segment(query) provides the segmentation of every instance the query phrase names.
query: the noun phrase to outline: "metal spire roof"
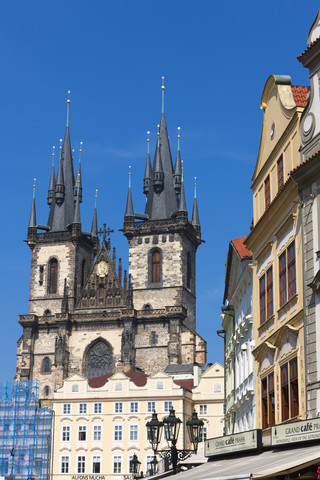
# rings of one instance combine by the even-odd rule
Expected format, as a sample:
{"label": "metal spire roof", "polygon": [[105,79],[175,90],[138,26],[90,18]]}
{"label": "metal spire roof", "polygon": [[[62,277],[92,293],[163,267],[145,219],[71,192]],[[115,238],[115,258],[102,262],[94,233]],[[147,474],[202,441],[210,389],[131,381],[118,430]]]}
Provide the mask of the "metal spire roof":
{"label": "metal spire roof", "polygon": [[[156,219],[167,219],[171,218],[171,214],[178,209],[178,205],[177,196],[174,188],[172,159],[164,111],[162,111],[160,123],[159,139],[160,149],[160,156],[164,178],[163,190],[159,193],[155,193],[153,185],[153,181],[155,173],[157,150],[156,146],[156,150],[153,169],[153,176],[148,195],[145,212],[151,220]],[[162,96],[164,91],[162,87]]]}
{"label": "metal spire roof", "polygon": [[[195,180],[194,189],[194,199],[192,217],[192,225],[196,226],[200,226],[200,223],[198,209],[196,193],[196,182]],[[196,176],[195,179],[196,181]]]}
{"label": "metal spire roof", "polygon": [[49,185],[48,191],[48,195],[47,200],[49,206],[51,206],[52,202],[54,201],[55,193],[55,173],[54,164],[55,148],[53,145],[52,162],[52,167]]}
{"label": "metal spire roof", "polygon": [[29,227],[36,227],[36,214],[35,197],[35,180],[34,178],[33,193],[33,198],[31,211],[29,223]]}
{"label": "metal spire roof", "polygon": [[80,177],[78,177],[77,182],[77,193],[76,202],[75,206],[74,213],[73,223],[81,224],[80,213]]}
{"label": "metal spire roof", "polygon": [[[76,179],[80,179],[79,186],[79,196],[80,204],[82,201],[82,184],[81,165],[81,155],[83,142],[80,142],[79,157],[78,168],[76,176]],[[76,184],[74,187],[74,195],[76,201],[76,197],[78,194],[78,187]]]}
{"label": "metal spire roof", "polygon": [[93,217],[91,229],[91,233],[93,237],[97,237],[98,226],[97,225],[97,209],[96,205],[97,201],[97,194],[98,190],[96,190],[95,201],[95,203]]}
{"label": "metal spire roof", "polygon": [[[129,171],[129,183],[126,208],[125,215],[125,217],[134,217],[133,203],[132,199],[131,186],[131,171]],[[129,168],[131,168],[130,166]]]}
{"label": "metal spire roof", "polygon": [[178,127],[178,146],[176,160],[174,174],[174,187],[177,194],[179,194],[181,190],[181,185],[182,169],[180,151],[180,127]]}
{"label": "metal spire roof", "polygon": [[[74,173],[70,138],[69,127],[69,111],[70,101],[68,97],[67,103],[68,107],[67,124],[60,160],[56,183],[56,193],[55,200],[51,206],[48,222],[48,225],[51,229],[51,231],[62,231],[66,230],[67,226],[73,223],[74,217],[74,211],[75,207],[74,202]],[[57,198],[57,191],[58,185],[63,185],[64,187],[63,197]]]}
{"label": "metal spire roof", "polygon": [[183,176],[183,167],[182,169],[182,173],[181,190],[179,206],[179,212],[187,212],[187,209],[185,195],[184,185]]}
{"label": "metal spire roof", "polygon": [[150,157],[149,146],[149,141],[150,143],[149,137],[150,131],[148,131],[147,134],[148,134],[147,143],[148,146],[147,151],[147,155],[145,171],[144,180],[144,186],[143,193],[147,195],[149,191],[150,187],[150,183],[152,178],[152,170]]}

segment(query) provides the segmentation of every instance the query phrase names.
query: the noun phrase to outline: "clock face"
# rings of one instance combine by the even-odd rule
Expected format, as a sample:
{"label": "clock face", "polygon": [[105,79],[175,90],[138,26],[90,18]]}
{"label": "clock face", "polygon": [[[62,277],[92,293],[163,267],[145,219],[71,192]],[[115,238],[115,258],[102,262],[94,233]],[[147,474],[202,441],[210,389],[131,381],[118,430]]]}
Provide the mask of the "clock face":
{"label": "clock face", "polygon": [[106,261],[102,261],[98,263],[96,269],[96,273],[100,278],[105,277],[108,273],[108,263],[104,262]]}

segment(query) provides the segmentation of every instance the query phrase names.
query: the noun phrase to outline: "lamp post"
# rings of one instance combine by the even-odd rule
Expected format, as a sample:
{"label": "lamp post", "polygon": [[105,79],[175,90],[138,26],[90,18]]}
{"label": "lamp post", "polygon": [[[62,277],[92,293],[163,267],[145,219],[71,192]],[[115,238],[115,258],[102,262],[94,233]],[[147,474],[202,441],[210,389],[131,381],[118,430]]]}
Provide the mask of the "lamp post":
{"label": "lamp post", "polygon": [[[189,434],[190,440],[193,445],[193,450],[180,450],[176,448],[180,427],[182,422],[179,418],[175,416],[175,411],[172,407],[168,417],[164,418],[162,422],[158,420],[156,412],[153,413],[151,421],[147,422],[147,436],[154,452],[154,458],[158,454],[163,458],[168,460],[172,465],[174,474],[176,474],[178,460],[183,460],[189,457],[193,453],[197,453],[198,444],[202,435],[203,421],[198,419],[196,411],[194,411],[191,419],[186,422],[187,428]],[[170,449],[158,450],[158,446],[160,442],[162,430],[164,427],[165,439],[170,445]]]}
{"label": "lamp post", "polygon": [[138,459],[137,455],[135,454],[133,454],[133,456],[131,460],[130,461],[130,473],[132,473],[134,477],[134,478],[138,478],[141,463]]}

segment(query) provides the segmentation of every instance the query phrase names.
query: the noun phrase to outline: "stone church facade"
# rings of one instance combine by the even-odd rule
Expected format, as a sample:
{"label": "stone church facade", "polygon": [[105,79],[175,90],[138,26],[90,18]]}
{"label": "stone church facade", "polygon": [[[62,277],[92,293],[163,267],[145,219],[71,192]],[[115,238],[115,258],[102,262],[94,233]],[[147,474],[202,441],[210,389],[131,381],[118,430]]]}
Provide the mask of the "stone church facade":
{"label": "stone church facade", "polygon": [[[192,219],[188,220],[179,147],[174,169],[172,161],[164,111],[162,111],[153,166],[148,152],[144,182],[144,192],[147,197],[145,213],[134,213],[130,182],[124,221],[123,232],[129,242],[129,274],[122,272],[121,258],[117,263],[115,247],[112,249],[106,225],[98,232],[96,205],[94,210],[91,232],[84,232],[81,225],[80,206],[82,202],[82,181],[80,160],[75,177],[68,121],[57,172],[52,168],[47,199],[50,210],[47,225],[37,224],[34,195],[28,230],[27,242],[31,250],[29,313],[18,317],[24,332],[18,342],[16,380],[38,379],[41,399],[49,400],[56,389],[61,387],[65,378],[75,373],[90,378],[119,371],[127,372],[139,370],[151,375],[169,364],[187,363],[206,362],[206,342],[196,331],[196,251],[201,242],[201,234],[196,194],[194,200]],[[68,99],[68,120],[70,103]]]}

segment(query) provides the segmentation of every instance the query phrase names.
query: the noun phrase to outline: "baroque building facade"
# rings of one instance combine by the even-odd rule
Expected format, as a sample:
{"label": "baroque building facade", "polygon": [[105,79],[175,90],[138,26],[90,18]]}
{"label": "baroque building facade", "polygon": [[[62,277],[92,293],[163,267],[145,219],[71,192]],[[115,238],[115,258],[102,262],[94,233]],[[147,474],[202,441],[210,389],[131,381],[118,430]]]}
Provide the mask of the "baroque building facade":
{"label": "baroque building facade", "polygon": [[[223,366],[217,362],[212,365],[169,365],[166,369],[170,372],[161,371],[148,376],[141,372],[120,372],[90,379],[74,374],[64,380],[63,385],[53,394],[53,406],[55,417],[53,441],[55,446],[53,460],[53,476],[68,479],[77,479],[84,475],[102,475],[111,480],[130,478],[130,461],[135,453],[141,463],[141,469],[147,477],[151,472],[154,454],[147,436],[146,423],[152,419],[153,411],[157,412],[159,420],[169,415],[170,408],[174,408],[176,416],[183,421],[178,438],[177,449],[192,449],[186,429],[186,421],[191,418],[193,410],[198,411],[198,416],[204,423],[203,435],[198,448],[198,454],[204,462],[204,441],[208,438],[221,435],[222,431],[223,381]],[[158,472],[166,468],[162,459],[158,456]],[[167,444],[162,436],[159,448],[167,449]],[[192,462],[198,463],[197,457],[192,456]]]}
{"label": "baroque building facade", "polygon": [[[196,251],[201,242],[201,233],[196,194],[194,198],[192,218],[188,219],[179,147],[174,168],[173,167],[163,107],[153,165],[148,152],[143,188],[147,198],[145,213],[134,213],[130,183],[124,221],[123,231],[129,243],[129,274],[122,272],[122,262],[116,260],[116,249],[112,249],[106,225],[98,232],[96,204],[94,209],[91,232],[82,230],[80,208],[82,201],[82,180],[80,159],[76,175],[74,170],[69,129],[70,100],[68,100],[67,126],[56,173],[53,165],[48,192],[49,217],[46,225],[37,224],[34,193],[27,238],[31,253],[29,313],[18,318],[24,332],[18,342],[16,380],[38,379],[41,398],[49,400],[56,389],[62,387],[64,379],[75,374],[90,378],[121,371],[143,370],[148,375],[170,364],[206,362],[206,342],[196,331]],[[164,106],[164,86],[162,92]]]}
{"label": "baroque building facade", "polygon": [[306,409],[303,289],[302,221],[297,186],[289,173],[300,164],[300,154],[299,121],[306,103],[307,88],[291,86],[291,77],[271,75],[267,81],[262,95],[261,104],[264,113],[259,153],[252,181],[253,201],[253,224],[252,229],[244,244],[252,251],[253,269],[253,310],[255,345],[253,352],[255,363],[256,426],[267,431],[268,427],[290,420],[305,418]]}

